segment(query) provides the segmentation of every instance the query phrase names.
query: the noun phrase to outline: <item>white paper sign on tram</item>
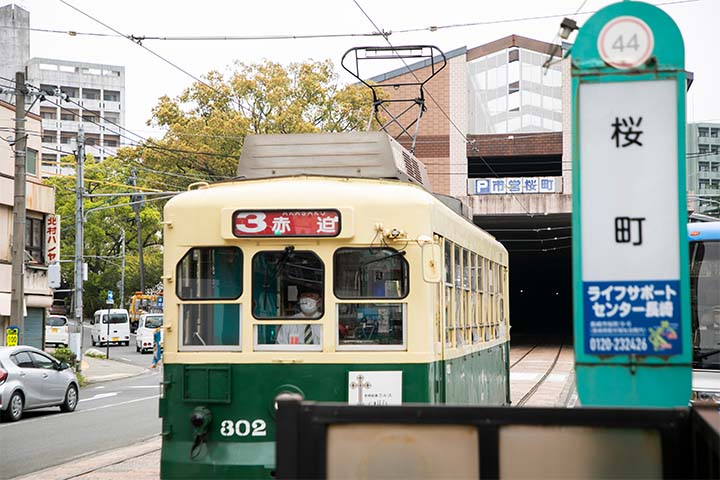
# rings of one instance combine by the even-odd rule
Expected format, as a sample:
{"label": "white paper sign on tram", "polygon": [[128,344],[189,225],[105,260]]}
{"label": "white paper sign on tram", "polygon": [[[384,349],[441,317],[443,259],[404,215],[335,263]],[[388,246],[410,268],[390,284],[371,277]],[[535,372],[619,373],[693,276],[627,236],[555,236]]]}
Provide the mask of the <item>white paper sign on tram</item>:
{"label": "white paper sign on tram", "polygon": [[348,378],[348,403],[351,405],[370,405],[374,406],[393,405],[398,405],[402,404],[402,371],[350,371]]}

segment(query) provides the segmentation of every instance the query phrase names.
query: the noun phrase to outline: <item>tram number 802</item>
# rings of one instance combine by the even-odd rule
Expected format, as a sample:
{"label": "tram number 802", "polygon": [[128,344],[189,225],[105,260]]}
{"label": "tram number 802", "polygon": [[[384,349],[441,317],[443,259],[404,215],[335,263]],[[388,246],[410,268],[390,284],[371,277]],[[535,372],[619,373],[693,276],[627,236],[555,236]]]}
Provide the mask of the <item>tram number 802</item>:
{"label": "tram number 802", "polygon": [[241,419],[236,421],[230,420],[222,420],[220,427],[220,434],[225,437],[236,436],[244,437],[249,435],[252,436],[266,436],[266,422],[260,419],[248,420]]}

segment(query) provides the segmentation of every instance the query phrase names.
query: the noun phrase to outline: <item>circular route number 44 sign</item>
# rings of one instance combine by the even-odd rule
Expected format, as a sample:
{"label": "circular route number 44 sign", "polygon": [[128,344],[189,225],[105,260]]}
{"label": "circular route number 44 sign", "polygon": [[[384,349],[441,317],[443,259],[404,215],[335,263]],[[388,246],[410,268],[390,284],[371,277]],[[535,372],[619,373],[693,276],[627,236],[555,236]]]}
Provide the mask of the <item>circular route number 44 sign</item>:
{"label": "circular route number 44 sign", "polygon": [[639,66],[646,62],[652,53],[654,45],[654,36],[648,25],[640,19],[632,16],[622,16],[613,19],[603,27],[598,38],[598,50],[602,59],[610,66],[620,69],[627,69]]}

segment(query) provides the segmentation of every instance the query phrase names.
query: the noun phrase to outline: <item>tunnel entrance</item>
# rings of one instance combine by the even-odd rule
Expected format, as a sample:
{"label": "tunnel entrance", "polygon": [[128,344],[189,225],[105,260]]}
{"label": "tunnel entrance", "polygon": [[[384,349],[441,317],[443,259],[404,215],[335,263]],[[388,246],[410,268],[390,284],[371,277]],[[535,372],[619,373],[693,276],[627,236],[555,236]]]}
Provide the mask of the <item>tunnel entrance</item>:
{"label": "tunnel entrance", "polygon": [[557,336],[567,339],[572,339],[572,244],[571,215],[567,213],[530,216],[509,215],[501,216],[476,216],[474,220],[476,224],[494,236],[505,246],[509,253],[510,299],[510,320],[512,327],[511,335],[544,336]]}

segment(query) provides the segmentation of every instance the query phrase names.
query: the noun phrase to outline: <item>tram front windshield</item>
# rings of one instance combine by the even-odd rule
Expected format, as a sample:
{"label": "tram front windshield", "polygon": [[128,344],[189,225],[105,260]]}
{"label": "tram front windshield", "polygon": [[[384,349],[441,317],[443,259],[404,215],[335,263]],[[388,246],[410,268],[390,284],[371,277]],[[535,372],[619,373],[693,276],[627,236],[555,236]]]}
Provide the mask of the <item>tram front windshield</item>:
{"label": "tram front windshield", "polygon": [[691,308],[693,332],[693,368],[700,369],[715,369],[720,370],[720,241],[690,242],[690,268]]}

